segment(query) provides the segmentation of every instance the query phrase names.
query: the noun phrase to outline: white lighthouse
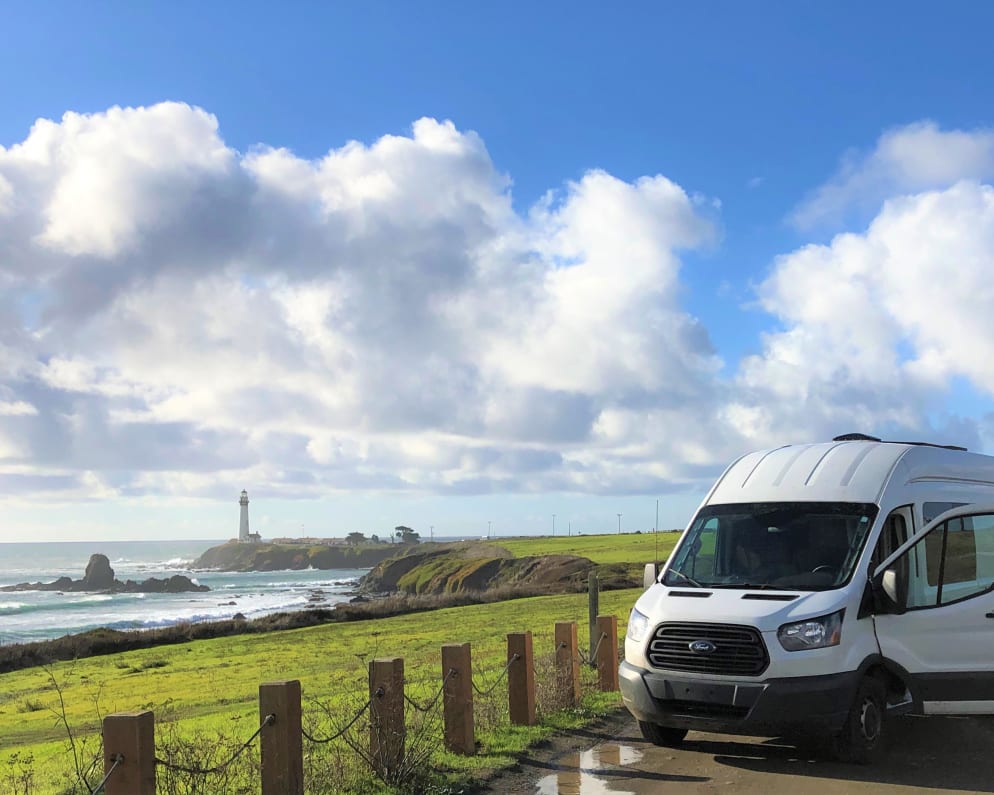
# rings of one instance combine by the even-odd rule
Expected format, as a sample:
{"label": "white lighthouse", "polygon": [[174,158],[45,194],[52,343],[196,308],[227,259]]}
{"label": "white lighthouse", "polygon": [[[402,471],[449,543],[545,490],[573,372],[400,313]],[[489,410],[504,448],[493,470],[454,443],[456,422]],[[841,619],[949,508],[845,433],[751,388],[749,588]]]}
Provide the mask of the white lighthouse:
{"label": "white lighthouse", "polygon": [[244,543],[252,543],[252,539],[249,531],[249,522],[248,509],[249,501],[246,489],[242,490],[239,501],[240,509],[239,542]]}

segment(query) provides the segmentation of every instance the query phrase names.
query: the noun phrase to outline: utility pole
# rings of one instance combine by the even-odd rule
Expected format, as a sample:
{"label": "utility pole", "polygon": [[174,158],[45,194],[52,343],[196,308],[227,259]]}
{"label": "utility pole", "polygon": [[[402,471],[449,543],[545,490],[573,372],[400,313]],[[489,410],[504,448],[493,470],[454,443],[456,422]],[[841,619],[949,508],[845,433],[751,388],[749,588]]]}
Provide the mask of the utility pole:
{"label": "utility pole", "polygon": [[492,524],[491,520],[488,520],[488,539],[492,538],[491,537],[491,526]]}
{"label": "utility pole", "polygon": [[556,514],[552,514],[552,536],[555,537],[555,524]]}
{"label": "utility pole", "polygon": [[430,525],[430,540],[433,541],[433,525]]}
{"label": "utility pole", "polygon": [[656,516],[654,528],[654,570],[658,576],[659,565],[658,552],[658,523],[659,501],[657,497],[656,502]]}
{"label": "utility pole", "polygon": [[617,514],[618,520],[618,532],[620,535],[621,531],[621,519],[622,515],[623,514],[619,513]]}

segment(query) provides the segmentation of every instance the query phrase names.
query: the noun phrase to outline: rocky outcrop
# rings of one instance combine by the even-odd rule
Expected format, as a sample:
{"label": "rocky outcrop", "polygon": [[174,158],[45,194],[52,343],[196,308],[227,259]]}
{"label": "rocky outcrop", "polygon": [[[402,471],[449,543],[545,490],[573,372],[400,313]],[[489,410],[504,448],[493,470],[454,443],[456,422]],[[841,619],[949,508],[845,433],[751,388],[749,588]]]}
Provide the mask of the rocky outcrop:
{"label": "rocky outcrop", "polygon": [[570,591],[585,587],[588,574],[598,567],[587,558],[568,555],[550,555],[534,557],[476,557],[458,549],[441,549],[429,551],[412,551],[400,557],[391,559],[376,566],[362,581],[360,591],[367,593],[402,592],[416,594],[436,594],[491,590],[496,588],[520,586],[545,588],[551,591]]}
{"label": "rocky outcrop", "polygon": [[209,569],[223,571],[264,571],[314,569],[369,568],[398,553],[398,544],[365,544],[354,546],[333,546],[322,544],[276,543],[247,544],[232,541],[209,549],[191,564],[193,569]]}
{"label": "rocky outcrop", "polygon": [[447,594],[490,591],[501,588],[518,588],[532,592],[572,592],[586,589],[589,574],[596,573],[601,591],[635,587],[641,584],[641,571],[634,572],[628,564],[596,564],[587,558],[573,555],[547,555],[515,558],[508,550],[490,543],[460,542],[443,544],[421,544],[377,565],[361,580],[359,591],[366,594],[404,593],[411,594]]}
{"label": "rocky outcrop", "polygon": [[78,581],[64,576],[50,583],[35,582],[1,587],[0,591],[26,591],[31,590],[77,592],[126,593],[166,593],[205,592],[211,590],[206,586],[195,583],[184,575],[173,575],[167,579],[149,578],[140,582],[129,580],[123,583],[115,579],[114,572],[106,555],[97,553],[91,556],[85,570],[84,577]]}
{"label": "rocky outcrop", "polygon": [[87,590],[105,590],[112,587],[115,579],[113,569],[107,556],[99,553],[91,555],[85,570],[83,582]]}

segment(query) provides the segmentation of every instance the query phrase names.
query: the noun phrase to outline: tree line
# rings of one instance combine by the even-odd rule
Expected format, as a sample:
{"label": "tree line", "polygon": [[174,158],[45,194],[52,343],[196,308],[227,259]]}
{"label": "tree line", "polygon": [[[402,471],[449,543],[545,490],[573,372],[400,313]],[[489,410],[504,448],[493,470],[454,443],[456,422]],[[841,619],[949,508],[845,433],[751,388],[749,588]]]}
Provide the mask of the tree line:
{"label": "tree line", "polygon": [[[409,544],[415,544],[420,542],[420,534],[411,528],[406,526],[401,525],[394,528],[394,534],[388,538],[392,542],[394,538],[398,539],[400,543]],[[358,531],[349,533],[346,537],[347,542],[351,545],[359,545],[367,541],[366,535]],[[383,543],[387,540],[381,538],[376,534],[372,534],[367,540],[373,543]]]}

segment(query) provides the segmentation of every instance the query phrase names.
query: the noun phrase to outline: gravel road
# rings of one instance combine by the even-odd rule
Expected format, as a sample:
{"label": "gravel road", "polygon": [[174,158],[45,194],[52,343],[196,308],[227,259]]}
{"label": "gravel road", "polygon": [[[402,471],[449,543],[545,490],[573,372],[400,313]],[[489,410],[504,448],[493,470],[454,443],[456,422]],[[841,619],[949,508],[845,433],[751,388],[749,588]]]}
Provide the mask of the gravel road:
{"label": "gravel road", "polygon": [[885,758],[875,766],[845,765],[832,760],[816,745],[803,749],[779,739],[738,737],[691,732],[680,749],[659,748],[643,741],[633,720],[622,710],[588,728],[558,736],[522,759],[516,768],[491,780],[483,792],[495,795],[605,795],[609,793],[639,795],[666,793],[769,793],[773,795],[875,793],[894,795],[917,793],[994,793],[994,718],[900,718],[889,723],[890,740]]}

